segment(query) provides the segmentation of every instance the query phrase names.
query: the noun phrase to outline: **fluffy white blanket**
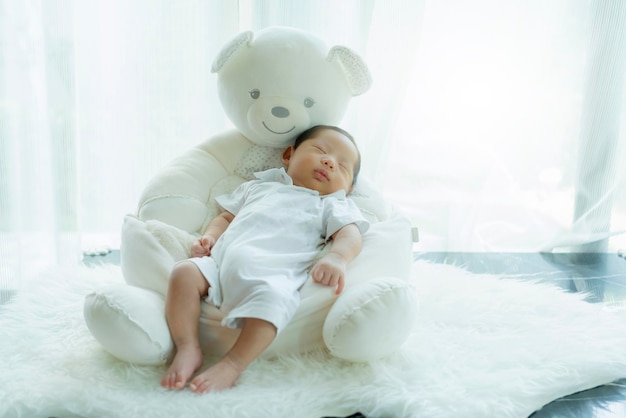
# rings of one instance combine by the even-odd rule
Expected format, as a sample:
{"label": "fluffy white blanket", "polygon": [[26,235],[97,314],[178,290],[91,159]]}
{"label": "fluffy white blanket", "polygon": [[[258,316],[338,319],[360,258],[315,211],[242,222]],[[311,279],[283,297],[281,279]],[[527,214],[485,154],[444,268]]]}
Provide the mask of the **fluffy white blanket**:
{"label": "fluffy white blanket", "polygon": [[80,268],[46,273],[22,290],[9,304],[0,307],[0,417],[7,417],[270,417],[302,417],[345,416],[359,411],[370,417],[525,417],[553,399],[626,376],[626,318],[607,311],[600,305],[584,302],[581,295],[570,294],[548,284],[472,274],[454,267],[418,262],[415,266],[415,284],[418,290],[421,308],[414,332],[401,351],[385,359],[368,364],[353,364],[329,357],[325,352],[268,360],[257,360],[242,376],[235,388],[219,393],[196,395],[187,390],[178,392],[167,391],[158,386],[165,367],[137,367],[117,360],[102,350],[86,329],[82,314],[84,296],[101,284],[122,281],[120,270],[114,267]]}

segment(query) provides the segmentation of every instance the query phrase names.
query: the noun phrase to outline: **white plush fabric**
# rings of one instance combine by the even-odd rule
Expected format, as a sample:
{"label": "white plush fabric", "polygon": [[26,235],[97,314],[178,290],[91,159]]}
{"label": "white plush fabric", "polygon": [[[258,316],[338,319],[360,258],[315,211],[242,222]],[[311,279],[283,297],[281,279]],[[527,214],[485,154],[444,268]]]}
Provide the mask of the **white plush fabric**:
{"label": "white plush fabric", "polygon": [[[118,360],[104,351],[87,330],[82,313],[85,296],[102,287],[124,284],[119,268],[57,268],[46,273],[17,294],[9,304],[0,306],[0,416],[5,417],[178,417],[301,417],[344,416],[360,411],[369,417],[526,418],[536,409],[558,397],[626,376],[626,320],[600,306],[584,302],[581,295],[565,293],[559,288],[530,281],[471,274],[456,268],[417,262],[413,281],[421,302],[409,338],[399,351],[370,363],[346,362],[321,350],[303,356],[284,356],[254,361],[232,390],[198,396],[189,391],[169,392],[158,385],[167,366],[139,366]],[[587,416],[584,411],[570,411],[573,416]]]}

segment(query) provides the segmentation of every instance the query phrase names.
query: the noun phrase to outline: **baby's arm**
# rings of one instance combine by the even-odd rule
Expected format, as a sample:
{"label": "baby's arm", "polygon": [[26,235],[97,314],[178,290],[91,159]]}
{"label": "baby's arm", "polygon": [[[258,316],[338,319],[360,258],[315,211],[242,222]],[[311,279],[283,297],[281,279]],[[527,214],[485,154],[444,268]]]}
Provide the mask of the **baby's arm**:
{"label": "baby's arm", "polygon": [[348,263],[358,255],[361,249],[362,243],[362,237],[358,227],[354,224],[348,224],[333,234],[330,251],[319,260],[312,269],[311,274],[314,281],[321,284],[329,286],[336,286],[336,294],[340,294],[344,287],[344,283],[345,275]]}
{"label": "baby's arm", "polygon": [[228,227],[234,218],[233,214],[227,211],[224,211],[217,216],[210,222],[202,236],[193,244],[191,249],[192,257],[199,257],[211,255],[211,250],[216,242]]}

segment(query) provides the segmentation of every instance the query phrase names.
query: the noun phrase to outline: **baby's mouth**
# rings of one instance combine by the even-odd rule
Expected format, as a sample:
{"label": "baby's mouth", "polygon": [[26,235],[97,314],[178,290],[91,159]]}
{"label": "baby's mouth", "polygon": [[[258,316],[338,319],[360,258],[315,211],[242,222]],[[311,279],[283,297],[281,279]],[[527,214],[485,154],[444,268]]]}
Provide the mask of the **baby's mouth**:
{"label": "baby's mouth", "polygon": [[320,180],[324,180],[328,181],[329,179],[328,173],[325,170],[321,169],[317,169],[315,170],[314,171],[314,175],[316,179]]}

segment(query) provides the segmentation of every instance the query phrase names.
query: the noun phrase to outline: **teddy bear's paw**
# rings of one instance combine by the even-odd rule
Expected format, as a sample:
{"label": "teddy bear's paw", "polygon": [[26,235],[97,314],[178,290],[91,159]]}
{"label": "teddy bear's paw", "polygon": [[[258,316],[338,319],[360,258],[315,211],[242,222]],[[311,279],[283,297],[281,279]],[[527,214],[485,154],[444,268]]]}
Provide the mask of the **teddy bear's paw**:
{"label": "teddy bear's paw", "polygon": [[197,239],[194,235],[175,227],[156,220],[149,220],[145,222],[146,224],[146,229],[159,241],[162,246],[172,257],[176,261],[182,260],[190,257],[190,252],[193,242]]}

